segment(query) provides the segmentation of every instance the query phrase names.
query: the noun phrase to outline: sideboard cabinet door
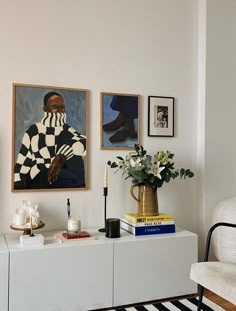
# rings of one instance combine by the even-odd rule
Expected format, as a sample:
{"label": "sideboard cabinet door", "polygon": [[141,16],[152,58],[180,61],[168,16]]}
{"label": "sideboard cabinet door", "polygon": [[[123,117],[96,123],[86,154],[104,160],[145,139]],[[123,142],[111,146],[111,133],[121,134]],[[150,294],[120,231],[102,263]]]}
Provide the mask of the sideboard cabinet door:
{"label": "sideboard cabinet door", "polygon": [[108,243],[98,243],[94,243],[74,244],[51,247],[42,247],[35,249],[11,250],[10,257],[9,311],[17,311],[21,310],[28,311],[81,311],[93,309],[106,308],[112,306],[113,272],[113,245]]}
{"label": "sideboard cabinet door", "polygon": [[197,293],[197,285],[190,280],[189,276],[191,264],[197,261],[197,235],[187,231],[181,231],[174,234],[164,234],[160,236],[137,237],[128,239],[124,239],[114,244],[114,306],[129,304],[146,301],[156,300],[183,295]]}

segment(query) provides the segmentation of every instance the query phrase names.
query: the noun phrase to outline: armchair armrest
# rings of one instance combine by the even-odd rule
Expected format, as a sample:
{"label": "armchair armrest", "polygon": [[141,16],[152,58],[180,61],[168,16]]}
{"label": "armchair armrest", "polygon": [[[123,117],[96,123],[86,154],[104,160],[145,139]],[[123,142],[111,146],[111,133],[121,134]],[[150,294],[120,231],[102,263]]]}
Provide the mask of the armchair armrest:
{"label": "armchair armrest", "polygon": [[219,223],[214,224],[209,230],[206,243],[204,259],[204,262],[207,262],[208,261],[210,246],[212,234],[215,229],[220,226],[222,226],[236,228],[236,224],[223,222],[219,222]]}

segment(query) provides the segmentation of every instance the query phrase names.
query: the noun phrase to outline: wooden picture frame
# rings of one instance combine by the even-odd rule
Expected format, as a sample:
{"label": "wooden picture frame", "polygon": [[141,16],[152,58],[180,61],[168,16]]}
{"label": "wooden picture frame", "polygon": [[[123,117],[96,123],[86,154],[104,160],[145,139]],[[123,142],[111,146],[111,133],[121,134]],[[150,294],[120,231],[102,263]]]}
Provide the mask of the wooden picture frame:
{"label": "wooden picture frame", "polygon": [[88,104],[89,91],[85,89],[81,89],[51,86],[24,84],[13,83],[12,118],[12,175],[11,188],[12,192],[31,191],[80,190],[84,190],[88,189]]}
{"label": "wooden picture frame", "polygon": [[128,149],[133,149],[135,144],[140,144],[140,120],[139,113],[140,99],[140,95],[134,94],[114,93],[104,92],[100,92],[100,118],[101,122],[100,129],[100,148],[108,150],[111,149],[119,149],[123,150]]}
{"label": "wooden picture frame", "polygon": [[154,96],[148,96],[148,136],[171,137],[175,136],[174,135],[174,97]]}

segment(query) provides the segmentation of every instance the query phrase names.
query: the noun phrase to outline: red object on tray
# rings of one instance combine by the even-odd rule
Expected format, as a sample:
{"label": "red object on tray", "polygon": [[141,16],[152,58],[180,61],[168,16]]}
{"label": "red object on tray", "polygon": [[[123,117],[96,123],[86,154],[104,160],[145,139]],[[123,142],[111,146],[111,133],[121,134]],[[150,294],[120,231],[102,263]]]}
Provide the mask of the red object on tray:
{"label": "red object on tray", "polygon": [[91,237],[91,235],[87,232],[86,231],[82,231],[78,234],[68,234],[67,232],[63,232],[62,235],[64,238],[69,239],[73,239],[84,238]]}

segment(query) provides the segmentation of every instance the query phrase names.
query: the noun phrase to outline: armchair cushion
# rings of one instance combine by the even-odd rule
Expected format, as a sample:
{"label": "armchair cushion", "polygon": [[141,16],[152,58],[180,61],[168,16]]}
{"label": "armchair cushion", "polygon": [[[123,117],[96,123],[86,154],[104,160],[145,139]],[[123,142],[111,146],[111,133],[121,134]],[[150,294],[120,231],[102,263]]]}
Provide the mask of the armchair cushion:
{"label": "armchair cushion", "polygon": [[190,278],[202,286],[209,289],[213,292],[231,302],[236,305],[236,263],[220,262],[201,262],[199,263],[194,263],[191,268]]}

